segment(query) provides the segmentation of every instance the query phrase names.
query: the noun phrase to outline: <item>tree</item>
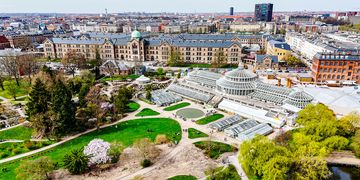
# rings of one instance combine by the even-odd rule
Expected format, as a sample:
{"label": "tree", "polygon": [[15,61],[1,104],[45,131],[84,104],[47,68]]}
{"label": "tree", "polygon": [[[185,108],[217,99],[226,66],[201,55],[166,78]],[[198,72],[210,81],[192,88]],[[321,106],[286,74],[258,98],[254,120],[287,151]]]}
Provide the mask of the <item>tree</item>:
{"label": "tree", "polygon": [[125,87],[121,87],[118,92],[118,93],[114,98],[114,103],[116,111],[120,114],[124,114],[127,110],[128,109],[127,105],[130,101],[133,95],[133,91],[130,89]]}
{"label": "tree", "polygon": [[46,86],[39,78],[37,78],[34,85],[33,85],[32,89],[29,94],[29,100],[27,104],[27,108],[26,111],[29,118],[30,118],[34,115],[38,114],[39,113],[44,113],[48,111],[49,109],[50,93],[47,91]]}
{"label": "tree", "polygon": [[0,58],[0,66],[2,66],[7,74],[15,79],[17,86],[20,86],[19,80],[20,78],[20,72],[19,74],[20,64],[21,64],[16,55],[12,54],[8,54],[7,56]]}
{"label": "tree", "polygon": [[4,88],[4,82],[6,79],[6,75],[4,74],[2,69],[0,67],[0,87],[2,91],[6,90]]}
{"label": "tree", "polygon": [[178,72],[177,77],[179,80],[181,77],[181,72]]}
{"label": "tree", "polygon": [[75,116],[76,108],[73,101],[72,100],[72,96],[71,92],[62,80],[56,80],[51,98],[52,106],[51,108],[55,114],[57,119],[56,120],[59,125],[59,128],[57,134],[60,134],[74,130],[75,119]]}
{"label": "tree", "polygon": [[10,80],[5,82],[5,86],[7,87],[7,90],[9,93],[14,99],[15,100],[16,100],[16,96],[18,88],[18,87],[14,81]]}
{"label": "tree", "polygon": [[[290,157],[290,152],[286,148],[281,146],[277,146],[275,143],[264,136],[257,136],[250,141],[246,141],[241,144],[240,149],[239,161],[241,162],[242,166],[247,173],[259,176],[263,176],[266,173],[271,173],[264,170],[264,166],[269,162],[268,167],[277,168],[278,164],[284,165],[280,168],[283,170],[290,167],[290,165],[286,163],[283,163],[287,160],[281,159],[272,160],[274,157],[279,156],[286,157]],[[277,170],[274,169],[266,169],[273,172]]]}
{"label": "tree", "polygon": [[90,113],[90,117],[95,118],[96,118],[95,126],[96,126],[99,131],[99,127],[100,123],[106,114],[108,109],[101,107],[102,105],[105,101],[104,97],[101,94],[101,88],[97,86],[92,86],[94,87],[91,87],[85,99],[87,102],[87,107]]}
{"label": "tree", "polygon": [[324,145],[332,150],[343,150],[347,148],[349,144],[349,140],[343,137],[339,136],[333,136],[328,138],[327,138],[322,142]]}
{"label": "tree", "polygon": [[30,54],[26,54],[19,57],[20,65],[21,69],[23,70],[24,74],[28,75],[29,81],[31,85],[32,79],[32,75],[35,74],[38,69],[39,69],[38,64],[34,56]]}
{"label": "tree", "polygon": [[147,100],[151,100],[152,96],[151,93],[152,92],[148,90],[147,92],[146,90],[146,98]]}
{"label": "tree", "polygon": [[331,136],[335,135],[338,131],[338,124],[337,120],[333,111],[323,104],[319,104],[313,105],[314,104],[310,104],[307,106],[302,110],[298,113],[298,117],[296,121],[299,125],[305,126],[300,130],[303,132],[308,135],[312,135],[315,140],[319,141]]}
{"label": "tree", "polygon": [[134,142],[133,147],[139,152],[140,156],[144,159],[151,159],[155,158],[159,155],[159,151],[158,150],[155,146],[155,145],[151,140],[147,138],[142,138],[144,139],[140,139]]}
{"label": "tree", "polygon": [[80,107],[84,107],[86,104],[86,99],[85,99],[87,95],[90,90],[90,86],[86,83],[84,84],[83,84],[78,95],[79,101],[79,103]]}
{"label": "tree", "polygon": [[[16,44],[15,43],[15,48],[19,48],[26,51],[30,50],[34,48],[34,44],[32,42],[31,38],[28,36],[22,36],[22,38],[19,38]],[[38,42],[41,43],[43,42]]]}
{"label": "tree", "polygon": [[108,150],[108,154],[111,158],[111,162],[113,163],[117,163],[119,160],[121,154],[125,148],[125,147],[121,142],[115,141],[110,144],[110,149]]}
{"label": "tree", "polygon": [[160,134],[156,136],[155,140],[156,144],[165,144],[169,142],[169,141],[165,134]]}
{"label": "tree", "polygon": [[17,173],[16,179],[28,179],[37,180],[50,179],[49,174],[51,172],[55,169],[55,166],[51,159],[45,156],[35,160],[22,162],[18,168],[16,169]]}
{"label": "tree", "polygon": [[283,179],[287,179],[287,174],[285,174],[289,171],[292,164],[292,159],[288,157],[284,156],[275,156],[269,160],[263,167],[263,178],[264,180]]}
{"label": "tree", "polygon": [[35,129],[34,130],[36,133],[36,138],[43,139],[41,138],[46,137],[49,139],[53,137],[57,137],[56,132],[59,127],[59,125],[56,121],[56,117],[53,111],[49,110],[49,111],[43,113],[39,113],[32,115],[30,119],[31,127]]}
{"label": "tree", "polygon": [[81,148],[82,149],[77,149],[73,150],[69,153],[65,155],[63,160],[64,164],[64,166],[70,173],[75,174],[80,174],[84,173],[87,169],[88,163],[90,158],[83,153],[83,149]]}
{"label": "tree", "polygon": [[109,162],[111,159],[111,158],[108,154],[109,149],[110,151],[110,143],[106,142],[101,139],[92,139],[94,140],[90,141],[88,145],[84,147],[84,155],[88,156],[89,158],[89,165],[93,165],[102,164]]}
{"label": "tree", "polygon": [[164,75],[165,73],[164,69],[162,68],[158,68],[156,72],[158,76],[159,75]]}
{"label": "tree", "polygon": [[292,67],[293,66],[297,67],[303,65],[302,61],[298,58],[294,56],[291,55],[286,61],[287,65]]}
{"label": "tree", "polygon": [[74,77],[76,68],[83,68],[85,66],[86,60],[83,54],[79,53],[75,51],[70,51],[66,53],[66,54],[62,60],[62,64],[64,65],[66,69],[70,71],[70,72]]}
{"label": "tree", "polygon": [[100,70],[99,66],[100,67],[102,62],[100,54],[98,49],[95,50],[96,56],[96,57],[93,63],[93,64],[95,67],[94,71],[95,73],[95,77],[98,78],[100,77]]}
{"label": "tree", "polygon": [[347,115],[343,117],[339,120],[339,130],[341,135],[348,136],[354,135],[357,129],[360,129],[360,114],[356,111],[352,112],[351,112]]}
{"label": "tree", "polygon": [[171,49],[170,55],[168,59],[167,64],[172,67],[175,66],[177,66],[182,64],[181,59],[181,58],[178,51],[174,49]]}
{"label": "tree", "polygon": [[298,158],[295,162],[295,168],[294,170],[295,172],[291,174],[292,178],[290,179],[327,179],[330,175],[331,174],[328,168],[325,160],[318,157],[300,157],[302,158]]}
{"label": "tree", "polygon": [[212,67],[218,68],[219,67],[224,66],[222,65],[226,64],[226,56],[225,56],[223,51],[221,50],[217,50],[214,55],[212,63]]}

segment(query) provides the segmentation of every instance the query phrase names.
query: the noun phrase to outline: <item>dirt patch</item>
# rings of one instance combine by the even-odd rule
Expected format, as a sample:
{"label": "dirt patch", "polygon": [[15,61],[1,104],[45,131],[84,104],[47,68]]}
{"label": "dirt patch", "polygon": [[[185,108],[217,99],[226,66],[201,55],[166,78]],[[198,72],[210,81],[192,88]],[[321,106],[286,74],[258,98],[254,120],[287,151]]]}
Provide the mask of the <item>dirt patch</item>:
{"label": "dirt patch", "polygon": [[168,160],[162,165],[156,169],[148,173],[143,175],[144,178],[149,180],[158,179],[166,179],[178,175],[191,175],[200,178],[205,177],[204,171],[209,167],[220,166],[219,162],[213,160],[205,156],[202,151],[191,144],[187,146],[176,155]]}

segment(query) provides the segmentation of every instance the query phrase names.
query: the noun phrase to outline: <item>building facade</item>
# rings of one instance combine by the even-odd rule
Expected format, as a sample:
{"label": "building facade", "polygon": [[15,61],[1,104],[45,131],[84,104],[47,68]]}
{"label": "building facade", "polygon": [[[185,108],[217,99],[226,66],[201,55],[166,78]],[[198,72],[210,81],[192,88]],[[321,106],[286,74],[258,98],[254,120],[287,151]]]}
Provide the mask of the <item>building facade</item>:
{"label": "building facade", "polygon": [[316,54],[313,60],[312,71],[312,75],[315,82],[324,82],[335,81],[340,82],[349,81],[353,81],[360,84],[360,78],[359,80],[360,72],[360,52],[350,52],[348,53],[320,53]]}
{"label": "building facade", "polygon": [[278,60],[282,61],[286,61],[291,55],[291,51],[290,47],[287,43],[283,42],[276,41],[274,40],[270,40],[267,45],[267,47],[266,51],[268,55],[271,55],[278,56]]}
{"label": "building facade", "polygon": [[44,52],[46,57],[55,58],[62,58],[69,52],[74,51],[78,53],[82,53],[87,59],[96,59],[96,53],[99,53],[102,60],[120,60],[141,62],[144,61],[155,61],[166,62],[172,52],[177,52],[184,63],[212,63],[215,59],[217,54],[220,52],[226,57],[226,63],[231,64],[237,64],[241,61],[242,55],[242,47],[247,44],[258,44],[263,47],[264,38],[261,36],[249,36],[227,35],[202,35],[182,34],[175,36],[152,38],[144,38],[139,31],[134,31],[131,35],[131,37],[125,34],[96,34],[84,35],[77,38],[73,37],[69,38],[55,38],[47,39],[44,43]]}
{"label": "building facade", "polygon": [[258,21],[263,21],[268,22],[272,21],[273,8],[273,4],[269,3],[264,3],[266,4],[256,4],[255,7],[255,20]]}

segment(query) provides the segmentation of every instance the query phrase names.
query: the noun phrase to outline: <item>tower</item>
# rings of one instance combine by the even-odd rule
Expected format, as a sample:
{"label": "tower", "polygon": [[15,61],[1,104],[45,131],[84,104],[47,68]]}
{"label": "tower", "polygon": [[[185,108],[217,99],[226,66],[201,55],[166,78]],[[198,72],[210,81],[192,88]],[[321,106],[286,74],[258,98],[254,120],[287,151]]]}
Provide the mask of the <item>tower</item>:
{"label": "tower", "polygon": [[273,8],[273,4],[269,3],[264,3],[266,4],[256,4],[255,7],[255,14],[254,16],[256,21],[260,21],[271,22],[272,20]]}
{"label": "tower", "polygon": [[228,15],[233,16],[234,14],[234,7],[230,7],[230,14]]}

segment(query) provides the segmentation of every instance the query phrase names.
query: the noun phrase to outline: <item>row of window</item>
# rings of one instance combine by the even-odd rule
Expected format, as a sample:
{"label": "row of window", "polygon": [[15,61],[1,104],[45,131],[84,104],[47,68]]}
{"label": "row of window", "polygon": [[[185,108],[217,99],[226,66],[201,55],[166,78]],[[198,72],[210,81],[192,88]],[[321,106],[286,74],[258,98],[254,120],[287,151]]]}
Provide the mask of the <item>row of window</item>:
{"label": "row of window", "polygon": [[[333,75],[330,74],[326,75],[318,75],[318,79],[329,80],[345,80],[346,76],[344,75]],[[349,79],[354,79],[359,80],[359,76],[357,75],[358,76],[354,76],[351,78]],[[350,73],[350,75],[348,77],[352,75]]]}
{"label": "row of window", "polygon": [[[319,71],[321,73],[345,73],[347,69],[345,68],[320,68]],[[356,69],[356,70],[353,71],[359,73],[360,73],[360,69]],[[348,70],[352,70],[352,66],[349,66]]]}

